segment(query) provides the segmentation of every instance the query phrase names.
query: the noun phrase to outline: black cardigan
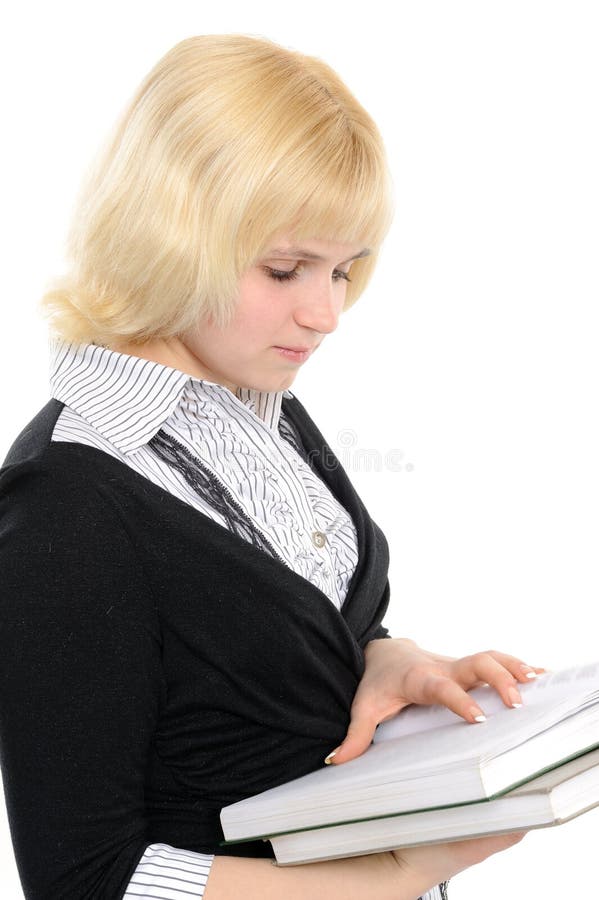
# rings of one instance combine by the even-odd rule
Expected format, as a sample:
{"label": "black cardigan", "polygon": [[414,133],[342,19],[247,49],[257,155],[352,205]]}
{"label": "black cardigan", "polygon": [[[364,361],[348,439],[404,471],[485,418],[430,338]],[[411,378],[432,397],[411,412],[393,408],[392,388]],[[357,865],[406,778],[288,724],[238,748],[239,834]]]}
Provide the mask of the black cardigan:
{"label": "black cardigan", "polygon": [[357,529],[359,560],[340,611],[321,590],[290,568],[104,452],[83,444],[50,441],[64,403],[52,398],[17,437],[0,472],[0,758],[10,831],[19,873],[27,900],[120,899],[146,847],[155,841],[206,853],[273,857],[271,844],[263,841],[222,846],[221,807],[319,768],[324,758],[346,735],[351,703],[364,667],[363,649],[370,639],[389,636],[381,623],[389,601],[388,546],[384,534],[368,514],[342,466],[296,396],[284,398],[282,408],[297,429],[311,465],[351,515]]}

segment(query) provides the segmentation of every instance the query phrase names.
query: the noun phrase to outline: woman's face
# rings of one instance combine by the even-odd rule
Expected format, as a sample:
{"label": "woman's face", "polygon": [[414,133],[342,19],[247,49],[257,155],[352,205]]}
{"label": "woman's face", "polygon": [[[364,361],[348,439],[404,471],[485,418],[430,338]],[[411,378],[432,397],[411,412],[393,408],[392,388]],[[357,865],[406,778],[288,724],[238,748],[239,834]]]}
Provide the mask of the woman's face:
{"label": "woman's face", "polygon": [[351,270],[352,258],[368,255],[370,251],[362,246],[319,240],[303,240],[300,248],[293,248],[284,235],[273,242],[266,255],[244,273],[239,282],[238,301],[234,317],[225,329],[220,329],[210,320],[177,338],[165,342],[176,361],[167,363],[202,378],[225,385],[234,392],[238,386],[267,391],[282,391],[291,385],[303,361],[285,356],[277,347],[317,349],[326,335],[335,330],[345,301],[347,278]]}

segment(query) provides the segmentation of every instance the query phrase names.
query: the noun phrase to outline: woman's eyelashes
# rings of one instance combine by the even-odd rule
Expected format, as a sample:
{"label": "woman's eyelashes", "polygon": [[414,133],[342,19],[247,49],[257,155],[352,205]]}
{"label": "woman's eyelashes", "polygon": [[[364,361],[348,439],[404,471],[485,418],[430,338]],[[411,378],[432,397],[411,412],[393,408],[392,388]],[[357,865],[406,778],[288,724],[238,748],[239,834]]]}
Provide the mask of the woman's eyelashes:
{"label": "woman's eyelashes", "polygon": [[[297,265],[293,270],[286,271],[282,270],[278,270],[270,267],[265,267],[266,270],[269,276],[275,280],[280,281],[289,281],[298,277],[302,267]],[[349,274],[339,270],[334,270],[333,275],[334,280],[338,281],[343,279],[349,282],[351,281]]]}

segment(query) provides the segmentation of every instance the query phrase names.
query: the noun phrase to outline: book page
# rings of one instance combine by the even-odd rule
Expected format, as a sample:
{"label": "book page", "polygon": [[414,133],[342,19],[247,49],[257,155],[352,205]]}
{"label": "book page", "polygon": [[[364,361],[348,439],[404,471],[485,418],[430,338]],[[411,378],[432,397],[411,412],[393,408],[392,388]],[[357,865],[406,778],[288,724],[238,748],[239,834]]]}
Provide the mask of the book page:
{"label": "book page", "polygon": [[[599,689],[599,662],[586,664],[552,672],[547,672],[525,684],[518,684],[524,705],[537,705],[571,695],[573,699]],[[373,739],[374,743],[417,732],[422,732],[465,720],[444,706],[436,704],[429,706],[412,705],[403,709],[391,719],[378,725]],[[507,707],[495,689],[485,684],[468,692],[483,711],[487,718]]]}

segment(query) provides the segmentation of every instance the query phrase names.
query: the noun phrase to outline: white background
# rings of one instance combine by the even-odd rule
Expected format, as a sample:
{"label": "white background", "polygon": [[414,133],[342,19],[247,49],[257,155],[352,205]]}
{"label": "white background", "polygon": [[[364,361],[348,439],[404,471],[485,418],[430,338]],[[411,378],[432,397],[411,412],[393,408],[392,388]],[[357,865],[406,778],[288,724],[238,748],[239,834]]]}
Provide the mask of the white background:
{"label": "white background", "polygon": [[[1,459],[18,433],[48,399],[46,331],[34,308],[47,281],[61,270],[64,237],[80,175],[121,108],[143,76],[174,43],[193,34],[239,32],[265,37],[323,59],[335,68],[378,123],[385,139],[396,186],[397,215],[374,279],[361,299],[295,380],[293,387],[329,441],[390,544],[392,598],[386,622],[394,636],[411,636],[425,647],[456,656],[493,647],[524,657],[530,664],[555,668],[599,658],[597,630],[599,507],[597,388],[599,383],[597,238],[599,229],[598,20],[596,3],[517,0],[463,2],[273,3],[162,2],[24,4],[3,20],[2,87],[2,222],[4,254],[0,336],[3,413],[0,440]],[[596,896],[595,852],[599,810],[560,828],[530,833],[522,843],[453,879],[450,900]],[[7,900],[22,898],[3,808],[0,814],[0,895]]]}

